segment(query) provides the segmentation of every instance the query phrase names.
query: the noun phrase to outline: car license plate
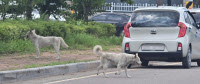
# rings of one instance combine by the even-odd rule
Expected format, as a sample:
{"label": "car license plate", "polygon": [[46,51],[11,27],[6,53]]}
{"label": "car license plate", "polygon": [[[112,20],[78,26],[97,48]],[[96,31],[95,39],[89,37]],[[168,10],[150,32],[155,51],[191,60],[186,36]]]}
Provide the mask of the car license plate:
{"label": "car license plate", "polygon": [[142,47],[142,51],[164,51],[165,47],[164,44],[143,44]]}

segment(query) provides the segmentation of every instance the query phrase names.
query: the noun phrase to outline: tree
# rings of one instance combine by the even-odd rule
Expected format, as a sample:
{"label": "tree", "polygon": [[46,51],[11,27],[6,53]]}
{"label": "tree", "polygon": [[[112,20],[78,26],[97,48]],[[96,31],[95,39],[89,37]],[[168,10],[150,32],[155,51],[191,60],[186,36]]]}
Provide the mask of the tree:
{"label": "tree", "polygon": [[[103,0],[71,0],[73,4],[72,3],[71,9],[75,11],[76,17],[76,19],[82,19],[86,21],[87,23],[88,21],[88,16],[90,16],[94,14],[98,11],[101,11],[101,8],[104,6],[109,5],[104,3],[107,1]],[[130,4],[131,4],[135,3],[131,0],[121,0],[121,2],[126,2]]]}
{"label": "tree", "polygon": [[127,2],[129,4],[133,4],[135,2],[131,0],[119,0],[122,2]]}
{"label": "tree", "polygon": [[6,20],[6,15],[9,15],[9,18],[17,18],[18,15],[22,15],[25,11],[25,14],[26,12],[25,17],[27,17],[27,19],[32,19],[33,4],[32,6],[32,4],[33,0],[0,0],[1,1],[0,8],[0,12],[4,22],[5,18]]}
{"label": "tree", "polygon": [[74,10],[76,15],[76,19],[84,19],[87,23],[88,21],[88,16],[90,16],[97,12],[98,10],[99,9],[104,6],[105,0],[73,0],[73,2],[71,3],[73,3],[71,8],[73,9],[71,10]]}
{"label": "tree", "polygon": [[24,4],[23,0],[9,0],[11,1],[9,5],[9,9],[7,13],[10,14],[12,14],[10,18],[17,18],[18,15],[23,15],[23,14],[25,11],[26,6],[25,8],[24,6],[25,2]]}
{"label": "tree", "polygon": [[32,15],[33,7],[33,0],[24,0],[25,2],[25,6],[26,10],[25,8],[26,13],[27,14],[25,14],[27,19],[30,20],[32,19]]}
{"label": "tree", "polygon": [[61,14],[63,10],[62,11],[61,6],[63,8],[67,7],[66,6],[65,0],[34,0],[34,2],[36,5],[35,9],[36,7],[39,11],[41,16],[42,15],[46,15],[47,16],[47,20],[51,14],[53,15],[55,19],[57,19],[56,15],[61,15]]}
{"label": "tree", "polygon": [[10,0],[1,0],[0,9],[1,17],[3,18],[3,22],[6,18],[7,12],[9,9],[9,4]]}

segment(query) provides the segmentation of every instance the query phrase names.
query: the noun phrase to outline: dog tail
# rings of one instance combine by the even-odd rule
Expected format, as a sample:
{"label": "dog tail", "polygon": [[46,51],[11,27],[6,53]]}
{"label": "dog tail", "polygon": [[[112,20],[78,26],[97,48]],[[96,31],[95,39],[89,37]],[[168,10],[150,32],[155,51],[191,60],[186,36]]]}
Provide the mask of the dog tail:
{"label": "dog tail", "polygon": [[64,42],[63,38],[60,37],[60,39],[62,47],[66,48],[70,47]]}
{"label": "dog tail", "polygon": [[138,53],[136,53],[136,56],[138,56]]}
{"label": "dog tail", "polygon": [[102,51],[102,47],[100,45],[96,45],[93,49],[93,53],[94,53],[99,56],[102,56],[102,52],[100,51]]}

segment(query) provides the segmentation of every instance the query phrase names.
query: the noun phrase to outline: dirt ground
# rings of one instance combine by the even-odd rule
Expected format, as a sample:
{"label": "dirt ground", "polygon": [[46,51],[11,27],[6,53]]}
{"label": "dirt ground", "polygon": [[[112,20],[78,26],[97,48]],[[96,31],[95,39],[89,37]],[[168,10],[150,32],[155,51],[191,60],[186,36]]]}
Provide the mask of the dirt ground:
{"label": "dirt ground", "polygon": [[[25,68],[23,67],[27,65],[38,64],[36,65],[42,64],[46,64],[54,62],[64,62],[74,60],[82,61],[89,60],[99,60],[99,57],[94,54],[92,50],[62,50],[60,51],[61,55],[61,59],[59,60],[56,59],[56,55],[55,51],[51,50],[47,52],[41,52],[41,55],[39,59],[35,59],[36,53],[20,55],[21,54],[12,54],[0,55],[0,71],[9,70],[22,69]],[[121,51],[121,47],[119,46],[115,46],[115,48],[111,48],[103,52],[109,52],[120,53]]]}

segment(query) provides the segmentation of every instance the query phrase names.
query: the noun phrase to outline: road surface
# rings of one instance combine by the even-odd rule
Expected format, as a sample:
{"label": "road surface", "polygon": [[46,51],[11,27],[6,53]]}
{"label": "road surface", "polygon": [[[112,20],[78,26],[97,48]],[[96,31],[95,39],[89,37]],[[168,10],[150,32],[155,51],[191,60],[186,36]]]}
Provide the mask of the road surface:
{"label": "road surface", "polygon": [[107,73],[109,77],[110,78],[106,78],[101,74],[97,76],[96,74],[96,70],[94,70],[83,72],[71,74],[66,75],[49,77],[43,78],[39,78],[31,80],[19,82],[11,83],[9,84],[200,84],[200,67],[197,66],[196,62],[192,63],[192,68],[190,69],[186,69],[182,68],[182,64],[179,62],[151,62],[149,67],[139,67],[137,66],[130,69],[128,69],[128,74],[133,77],[129,78],[128,79],[125,75],[124,71],[120,74],[122,75],[114,75],[114,74],[116,71],[116,69],[109,69]]}

